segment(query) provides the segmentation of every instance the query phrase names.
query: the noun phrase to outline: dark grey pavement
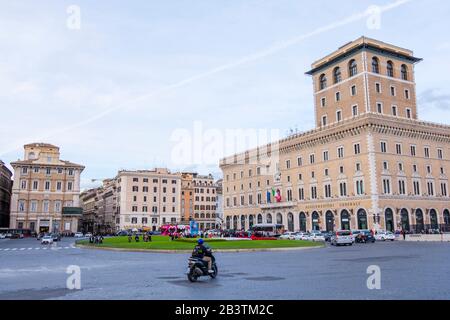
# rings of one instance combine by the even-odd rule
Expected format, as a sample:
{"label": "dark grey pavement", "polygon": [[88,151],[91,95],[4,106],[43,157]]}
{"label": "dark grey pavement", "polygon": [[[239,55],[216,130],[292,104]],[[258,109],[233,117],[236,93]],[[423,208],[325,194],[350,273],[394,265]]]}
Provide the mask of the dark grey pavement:
{"label": "dark grey pavement", "polygon": [[[42,249],[38,241],[34,239],[0,240],[0,299],[450,299],[450,243],[392,242],[355,245],[351,247],[330,247],[298,251],[240,253],[217,253],[219,276],[214,280],[204,278],[197,283],[189,283],[185,275],[188,255],[184,254],[167,254],[120,252],[73,248],[73,239],[65,239],[55,248]],[[67,270],[68,265],[78,265],[81,269],[81,290],[66,290]],[[378,265],[381,270],[381,290],[368,290],[366,283],[369,276],[366,272],[369,265]]]}

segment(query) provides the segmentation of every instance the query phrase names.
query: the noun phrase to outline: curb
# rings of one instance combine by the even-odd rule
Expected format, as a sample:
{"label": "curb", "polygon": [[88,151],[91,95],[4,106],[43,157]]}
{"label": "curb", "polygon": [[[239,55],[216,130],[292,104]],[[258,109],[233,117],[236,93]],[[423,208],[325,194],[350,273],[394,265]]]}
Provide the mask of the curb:
{"label": "curb", "polygon": [[[117,252],[135,252],[158,253],[170,253],[174,254],[181,253],[185,254],[186,253],[192,253],[192,250],[169,250],[135,249],[120,248],[102,247],[97,247],[86,245],[82,245],[76,244],[75,246],[79,248],[94,250],[119,251]],[[214,253],[225,253],[256,252],[262,252],[285,251],[298,251],[312,249],[325,248],[325,244],[320,246],[303,247],[281,248],[270,248],[238,249],[220,249],[214,250]]]}

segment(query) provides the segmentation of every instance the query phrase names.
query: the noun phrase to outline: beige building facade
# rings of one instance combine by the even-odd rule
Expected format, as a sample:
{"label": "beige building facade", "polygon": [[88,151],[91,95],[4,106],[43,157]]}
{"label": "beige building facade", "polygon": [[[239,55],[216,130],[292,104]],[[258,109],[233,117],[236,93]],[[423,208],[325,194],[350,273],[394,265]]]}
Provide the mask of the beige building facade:
{"label": "beige building facade", "polygon": [[3,161],[0,160],[0,228],[9,228],[10,212],[10,206],[12,186],[12,173],[6,166]]}
{"label": "beige building facade", "polygon": [[[450,205],[448,176],[450,168],[450,125],[424,122],[418,119],[414,65],[422,60],[414,56],[412,51],[371,39],[363,37],[346,45],[315,63],[307,74],[313,76],[316,128],[308,132],[292,135],[275,143],[222,159],[220,165],[223,172],[224,220],[227,229],[247,229],[256,223],[281,223],[286,229],[294,231],[353,229],[384,229],[393,231],[404,229],[410,232],[423,232],[430,229],[450,230]],[[274,191],[280,191],[281,201],[275,200]],[[267,163],[271,163],[275,170],[269,170]]]}
{"label": "beige building facade", "polygon": [[202,175],[194,174],[193,180],[194,196],[194,219],[199,225],[199,230],[205,230],[214,229],[216,226],[216,207],[217,193],[216,195],[217,187],[214,180],[214,177],[211,175]]}
{"label": "beige building facade", "polygon": [[10,163],[14,170],[14,179],[11,201],[10,228],[29,229],[36,232],[77,232],[79,228],[79,223],[82,213],[79,203],[80,185],[80,176],[85,166],[60,159],[59,147],[44,143],[33,143],[24,146],[24,160],[20,160]]}
{"label": "beige building facade", "polygon": [[171,173],[168,169],[162,168],[157,168],[153,170],[121,171],[116,176],[118,212],[115,225],[117,230],[139,229],[148,230],[158,230],[162,225],[179,223],[181,218],[181,173]]}

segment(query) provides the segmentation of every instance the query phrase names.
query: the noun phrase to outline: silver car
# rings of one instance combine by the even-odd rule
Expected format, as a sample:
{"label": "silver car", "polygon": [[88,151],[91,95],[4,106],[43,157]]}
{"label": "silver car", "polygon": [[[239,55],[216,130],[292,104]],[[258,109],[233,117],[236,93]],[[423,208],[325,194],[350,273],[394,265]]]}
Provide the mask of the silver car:
{"label": "silver car", "polygon": [[340,231],[336,231],[331,238],[331,245],[337,245],[335,246],[346,245],[350,245],[350,247],[353,243],[353,241],[352,232],[347,230],[342,230]]}

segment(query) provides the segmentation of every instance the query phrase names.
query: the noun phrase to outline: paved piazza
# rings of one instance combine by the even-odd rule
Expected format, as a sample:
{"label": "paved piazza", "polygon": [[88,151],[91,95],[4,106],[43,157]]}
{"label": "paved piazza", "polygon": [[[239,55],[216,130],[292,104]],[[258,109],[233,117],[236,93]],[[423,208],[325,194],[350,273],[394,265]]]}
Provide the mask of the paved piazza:
{"label": "paved piazza", "polygon": [[[163,254],[131,252],[118,252],[77,248],[73,246],[73,239],[63,239],[56,248],[45,248],[35,239],[0,240],[0,299],[450,299],[450,277],[448,271],[450,267],[450,243],[380,242],[373,244],[361,244],[350,247],[330,247],[297,251],[241,253],[217,253],[219,277],[214,280],[204,278],[197,283],[190,284],[184,274],[187,264],[188,254]],[[81,269],[81,290],[66,290],[66,268],[70,265],[78,265]],[[374,264],[381,268],[381,290],[367,290],[367,267]]]}

